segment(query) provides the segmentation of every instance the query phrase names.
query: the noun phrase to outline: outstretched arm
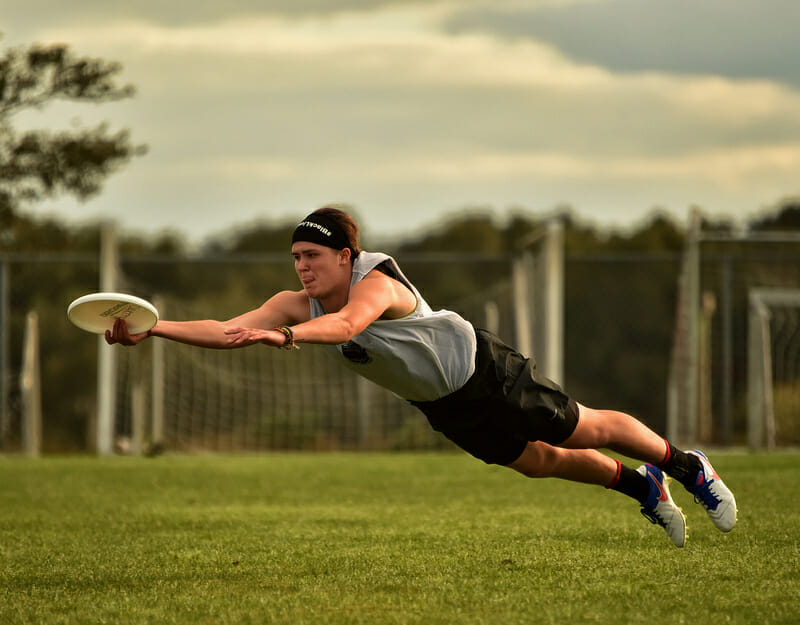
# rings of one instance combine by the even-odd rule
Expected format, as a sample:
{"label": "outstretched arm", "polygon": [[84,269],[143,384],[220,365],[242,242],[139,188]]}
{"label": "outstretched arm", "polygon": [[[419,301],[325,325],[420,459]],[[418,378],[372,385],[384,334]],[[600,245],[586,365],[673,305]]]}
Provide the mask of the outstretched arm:
{"label": "outstretched arm", "polygon": [[[417,304],[416,298],[407,287],[379,272],[373,271],[350,289],[347,302],[339,311],[329,313],[316,318],[303,320],[295,324],[289,324],[296,343],[336,344],[344,343],[360,333],[370,324],[379,319],[389,319],[402,317],[412,312]],[[250,345],[256,342],[281,347],[286,339],[284,334],[275,330],[250,327],[244,324],[238,327],[231,326],[226,332],[234,345]]]}
{"label": "outstretched arm", "polygon": [[283,291],[272,297],[258,308],[226,321],[209,320],[177,321],[160,320],[149,333],[130,334],[124,320],[117,320],[112,331],[106,331],[105,338],[109,344],[135,345],[149,336],[157,336],[196,346],[220,349],[244,346],[232,341],[225,331],[244,326],[266,330],[283,325],[302,323],[310,318],[308,297],[302,292]]}

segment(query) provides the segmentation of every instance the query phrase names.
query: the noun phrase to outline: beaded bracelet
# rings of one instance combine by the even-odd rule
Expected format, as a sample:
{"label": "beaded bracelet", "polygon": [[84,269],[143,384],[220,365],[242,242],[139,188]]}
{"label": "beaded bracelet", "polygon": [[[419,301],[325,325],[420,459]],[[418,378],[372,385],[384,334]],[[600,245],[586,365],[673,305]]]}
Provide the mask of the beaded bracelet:
{"label": "beaded bracelet", "polygon": [[295,344],[293,332],[290,327],[284,325],[275,329],[285,335],[285,339],[284,343],[281,347],[286,350],[299,349],[299,346]]}

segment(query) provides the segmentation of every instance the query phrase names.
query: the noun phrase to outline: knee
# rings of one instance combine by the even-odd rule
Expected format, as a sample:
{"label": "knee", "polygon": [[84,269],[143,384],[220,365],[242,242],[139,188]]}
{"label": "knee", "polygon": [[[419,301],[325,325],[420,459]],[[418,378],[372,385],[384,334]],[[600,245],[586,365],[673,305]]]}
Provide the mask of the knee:
{"label": "knee", "polygon": [[614,425],[614,414],[609,411],[592,409],[581,405],[578,424],[572,436],[565,441],[564,447],[571,448],[597,448],[607,446],[611,439],[611,435]]}
{"label": "knee", "polygon": [[540,441],[535,442],[529,442],[522,454],[517,460],[508,466],[525,476],[531,478],[551,477],[557,460],[558,449]]}

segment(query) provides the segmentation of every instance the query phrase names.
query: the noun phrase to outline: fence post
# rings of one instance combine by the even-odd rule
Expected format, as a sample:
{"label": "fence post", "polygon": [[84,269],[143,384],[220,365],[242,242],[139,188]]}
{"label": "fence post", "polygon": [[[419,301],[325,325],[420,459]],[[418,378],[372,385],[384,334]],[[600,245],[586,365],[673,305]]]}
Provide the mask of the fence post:
{"label": "fence post", "polygon": [[361,376],[356,377],[357,401],[358,427],[358,448],[363,449],[368,448],[370,432],[371,418],[370,414],[371,406],[372,382]]}
{"label": "fence post", "polygon": [[[107,344],[102,334],[98,339],[98,375],[96,441],[96,454],[103,456],[112,454],[115,422],[116,389],[117,379],[117,353],[115,349]],[[100,274],[100,291],[114,291],[117,283],[118,256],[115,225],[109,221],[101,225]]]}
{"label": "fence post", "polygon": [[517,349],[526,357],[535,357],[538,365],[544,375],[559,383],[563,383],[564,303],[564,275],[563,222],[557,217],[549,220],[544,228],[535,232],[522,242],[521,251],[513,258],[512,273],[513,297]]}
{"label": "fence post", "polygon": [[765,308],[757,298],[754,292],[750,292],[748,299],[748,364],[747,368],[748,426],[748,446],[753,450],[763,449],[763,421],[764,405],[763,352],[762,319],[766,312]]}
{"label": "fence post", "polygon": [[733,315],[733,262],[730,256],[726,255],[723,264],[721,289],[722,297],[721,305],[722,319],[722,398],[720,428],[720,442],[725,446],[729,446],[731,439],[734,358]]}
{"label": "fence post", "polygon": [[701,280],[700,275],[700,259],[701,215],[699,209],[694,208],[691,213],[687,245],[687,355],[686,382],[686,419],[685,442],[691,445],[697,443],[698,425],[698,400],[699,366],[700,312],[701,308],[700,299]]}
{"label": "fence post", "polygon": [[[152,338],[152,366],[151,413],[150,453],[156,453],[163,449],[164,443],[164,406],[165,362],[164,341],[157,338]],[[153,302],[161,317],[165,314],[165,303],[162,297],[155,297]]]}
{"label": "fence post", "polygon": [[711,291],[704,291],[702,297],[702,314],[699,325],[698,364],[698,427],[697,432],[699,441],[705,444],[712,442],[713,428],[712,399],[713,378],[712,339],[713,318],[717,307],[715,294]]}
{"label": "fence post", "polygon": [[22,433],[24,454],[35,457],[39,455],[41,448],[41,385],[39,347],[38,314],[32,311],[27,314],[24,341],[23,366],[21,383],[23,406],[23,422]]}
{"label": "fence post", "polygon": [[498,304],[493,300],[487,300],[484,305],[484,316],[485,326],[488,331],[497,334],[499,333],[500,323],[500,316]]}
{"label": "fence post", "polygon": [[544,335],[542,339],[544,346],[544,354],[543,371],[546,376],[559,384],[563,384],[564,362],[563,354],[564,330],[564,240],[562,221],[558,218],[554,218],[548,221],[543,253],[544,263]]}
{"label": "fence post", "polygon": [[4,259],[0,263],[0,451],[7,447],[7,439],[10,426],[9,393],[10,367],[8,334],[9,321],[9,307],[8,300],[9,278],[8,261]]}
{"label": "fence post", "polygon": [[533,342],[532,329],[533,321],[530,304],[531,298],[529,291],[532,287],[533,274],[532,265],[533,265],[532,254],[529,250],[525,249],[514,258],[512,269],[513,300],[516,340],[516,346],[520,353],[529,358],[534,356],[533,351]]}
{"label": "fence post", "polygon": [[145,446],[146,396],[145,382],[142,372],[137,369],[129,374],[132,378],[130,391],[131,395],[131,440],[130,453],[133,455],[143,455]]}

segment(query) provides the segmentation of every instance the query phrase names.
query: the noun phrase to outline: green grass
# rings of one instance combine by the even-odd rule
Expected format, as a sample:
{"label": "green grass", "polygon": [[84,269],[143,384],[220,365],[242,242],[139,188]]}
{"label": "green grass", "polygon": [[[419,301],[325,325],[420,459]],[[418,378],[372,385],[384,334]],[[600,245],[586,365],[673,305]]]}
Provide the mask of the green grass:
{"label": "green grass", "polygon": [[462,454],[280,454],[260,456],[169,456],[153,459],[48,458],[36,460],[0,457],[0,623],[192,623],[314,623],[441,623],[509,625],[516,623],[798,623],[800,588],[800,455],[712,454],[715,465],[738,496],[740,522],[731,534],[721,534],[682,490],[674,496],[688,513],[690,534],[686,549],[675,549],[661,529],[647,523],[632,500],[603,489],[553,480],[530,481],[506,469],[486,466]]}

